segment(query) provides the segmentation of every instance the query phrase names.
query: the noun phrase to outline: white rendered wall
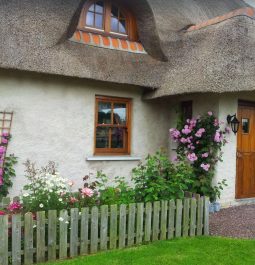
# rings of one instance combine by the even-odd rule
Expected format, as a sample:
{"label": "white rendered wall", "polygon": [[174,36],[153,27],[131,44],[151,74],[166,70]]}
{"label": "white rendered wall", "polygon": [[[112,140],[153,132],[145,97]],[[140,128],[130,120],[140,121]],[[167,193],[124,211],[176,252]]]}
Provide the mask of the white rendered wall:
{"label": "white rendered wall", "polygon": [[17,175],[10,195],[18,195],[25,181],[23,163],[28,159],[34,161],[39,165],[44,165],[50,160],[57,162],[61,174],[75,181],[77,185],[82,183],[82,177],[89,173],[94,173],[98,170],[103,170],[112,180],[116,176],[126,176],[129,180],[131,171],[138,163],[138,161],[116,161],[98,162],[86,161],[87,157],[93,156],[94,140],[95,95],[101,95],[133,98],[132,115],[132,131],[131,152],[132,156],[145,158],[148,153],[153,153],[161,147],[167,148],[168,144],[169,114],[167,103],[161,101],[145,102],[141,100],[143,92],[141,88],[123,85],[115,85],[107,83],[98,82],[24,73],[0,71],[0,110],[14,111],[13,125],[11,132],[13,137],[8,148],[8,153],[15,153],[19,162],[16,168]]}

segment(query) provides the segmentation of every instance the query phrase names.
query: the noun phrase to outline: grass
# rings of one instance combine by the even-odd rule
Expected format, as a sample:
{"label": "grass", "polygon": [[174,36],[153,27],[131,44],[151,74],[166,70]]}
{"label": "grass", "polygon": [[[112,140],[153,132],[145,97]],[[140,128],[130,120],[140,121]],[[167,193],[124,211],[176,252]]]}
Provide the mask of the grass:
{"label": "grass", "polygon": [[81,257],[76,259],[53,263],[47,263],[47,265],[79,265],[83,264],[90,265],[244,265],[255,265],[255,240],[243,240],[209,237],[202,238],[183,239],[179,239],[171,241],[167,241],[157,242],[150,245],[135,247],[129,249],[105,252],[93,256]]}

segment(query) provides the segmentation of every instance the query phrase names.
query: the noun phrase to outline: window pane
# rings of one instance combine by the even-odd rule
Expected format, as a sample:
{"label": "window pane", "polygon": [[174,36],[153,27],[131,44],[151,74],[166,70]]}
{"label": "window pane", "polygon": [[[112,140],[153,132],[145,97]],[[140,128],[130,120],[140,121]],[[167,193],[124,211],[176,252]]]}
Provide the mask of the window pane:
{"label": "window pane", "polygon": [[243,118],[242,121],[242,129],[243,133],[249,133],[249,119],[247,118]]}
{"label": "window pane", "polygon": [[86,18],[86,25],[89,26],[93,26],[94,24],[94,14],[90,12],[88,12]]}
{"label": "window pane", "polygon": [[116,32],[118,32],[118,26],[119,22],[117,18],[112,17],[111,20],[111,31]]}
{"label": "window pane", "polygon": [[103,16],[98,14],[96,14],[95,17],[95,27],[101,29],[103,28]]}
{"label": "window pane", "polygon": [[111,121],[111,103],[103,102],[99,102],[98,105],[98,124],[109,124],[113,123]]}
{"label": "window pane", "polygon": [[112,8],[112,16],[119,18],[118,17],[118,12],[119,12],[117,7],[113,5]]}
{"label": "window pane", "polygon": [[124,141],[125,129],[121,128],[113,128],[112,131],[111,144],[111,148],[124,148]]}
{"label": "window pane", "polygon": [[104,5],[103,1],[98,1],[96,4],[95,8],[95,12],[102,14],[103,14],[103,11]]}
{"label": "window pane", "polygon": [[114,106],[114,124],[126,125],[126,108],[127,108],[126,104],[120,103],[115,103]]}
{"label": "window pane", "polygon": [[124,20],[120,20],[119,28],[119,32],[122,33],[126,33],[126,21]]}
{"label": "window pane", "polygon": [[96,130],[96,148],[109,148],[109,128],[98,127]]}
{"label": "window pane", "polygon": [[89,9],[89,11],[94,12],[95,8],[95,4],[92,4]]}

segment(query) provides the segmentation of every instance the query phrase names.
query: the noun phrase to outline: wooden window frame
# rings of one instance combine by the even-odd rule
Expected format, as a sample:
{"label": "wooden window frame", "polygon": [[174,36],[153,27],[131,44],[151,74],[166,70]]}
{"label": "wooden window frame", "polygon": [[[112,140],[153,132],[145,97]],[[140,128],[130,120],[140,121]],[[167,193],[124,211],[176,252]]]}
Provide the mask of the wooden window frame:
{"label": "wooden window frame", "polygon": [[[105,156],[109,155],[113,156],[120,155],[130,155],[131,151],[130,145],[131,139],[131,117],[132,99],[126,98],[113,97],[105,96],[96,96],[95,103],[95,117],[94,138],[94,155],[97,156]],[[96,132],[98,127],[106,127],[110,128],[110,130],[113,128],[126,128],[126,134],[127,132],[126,140],[127,142],[124,148],[96,148]],[[112,111],[111,115],[112,123],[110,124],[105,125],[101,124],[98,124],[98,110],[99,102],[107,102],[112,104]],[[127,108],[126,113],[126,125],[117,125],[113,124],[113,104],[116,103],[122,103],[126,104]],[[111,131],[109,134],[109,142],[111,142]]]}
{"label": "wooden window frame", "polygon": [[[125,7],[117,0],[102,0],[104,3],[103,25],[103,29],[99,29],[87,26],[86,23],[86,17],[90,7],[92,4],[97,2],[99,0],[90,0],[85,3],[85,4],[82,9],[79,22],[78,25],[78,30],[94,33],[96,33],[105,36],[111,36],[111,37],[123,39],[133,41],[138,41],[137,25],[135,16]],[[111,31],[111,8],[112,4],[113,4],[120,9],[123,14],[125,15],[126,21],[126,28],[127,34],[125,34],[114,32]]]}

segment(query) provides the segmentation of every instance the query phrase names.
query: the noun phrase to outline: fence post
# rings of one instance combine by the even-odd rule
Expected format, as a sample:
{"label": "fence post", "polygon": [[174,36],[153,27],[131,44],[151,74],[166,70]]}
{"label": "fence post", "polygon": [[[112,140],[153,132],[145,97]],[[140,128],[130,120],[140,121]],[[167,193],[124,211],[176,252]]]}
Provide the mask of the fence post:
{"label": "fence post", "polygon": [[48,212],[48,261],[55,261],[56,259],[56,248],[57,230],[57,212],[54,210],[52,210]]}
{"label": "fence post", "polygon": [[36,250],[36,259],[37,263],[44,262],[45,262],[45,212],[37,212],[37,225]]}
{"label": "fence post", "polygon": [[159,237],[159,222],[160,206],[160,202],[158,201],[153,203],[153,222],[152,226],[153,224],[152,235],[152,239],[153,241],[157,241],[159,239],[158,235]]}
{"label": "fence post", "polygon": [[146,204],[145,213],[145,242],[150,242],[151,240],[152,221],[152,206],[151,202],[147,202]]}
{"label": "fence post", "polygon": [[117,240],[117,205],[112,205],[110,208],[110,249],[114,249],[116,248]]}
{"label": "fence post", "polygon": [[128,238],[127,242],[128,246],[130,246],[134,245],[134,241],[135,225],[136,209],[136,204],[132,203],[133,204],[129,204],[129,208],[128,225]]}
{"label": "fence post", "polygon": [[0,264],[3,265],[8,265],[8,215],[3,215],[5,216],[0,216]]}
{"label": "fence post", "polygon": [[191,207],[190,222],[190,235],[191,237],[195,236],[196,228],[196,216],[197,210],[196,212],[197,208],[197,200],[194,198],[192,198],[191,201]]}
{"label": "fence post", "polygon": [[80,254],[83,255],[88,253],[88,243],[89,225],[89,208],[83,208],[81,211],[81,241],[80,250]]}
{"label": "fence post", "polygon": [[71,209],[71,219],[70,230],[71,228],[70,235],[70,257],[76,257],[78,254],[78,229],[79,217],[79,213],[78,209]]}
{"label": "fence post", "polygon": [[12,215],[12,265],[20,265],[21,263],[21,215],[19,214],[14,214],[16,215]]}
{"label": "fence post", "polygon": [[100,251],[107,250],[108,234],[108,206],[104,205],[105,206],[101,206],[100,210],[101,214],[100,223]]}
{"label": "fence post", "polygon": [[199,198],[198,197],[197,213],[197,235],[200,236],[202,235],[203,227],[203,213],[204,205],[204,201],[203,197]]}
{"label": "fence post", "polygon": [[209,199],[210,198],[206,197],[204,199],[204,235],[208,236],[209,234]]}
{"label": "fence post", "polygon": [[174,237],[175,227],[175,202],[176,201],[173,200],[169,201],[169,205],[168,222],[168,237],[166,238],[171,239],[175,238]]}
{"label": "fence post", "polygon": [[184,200],[183,217],[183,234],[182,232],[183,237],[187,237],[189,234],[189,230],[190,218],[189,213],[190,215],[190,200],[189,198],[185,198]]}
{"label": "fence post", "polygon": [[121,249],[125,247],[126,245],[126,222],[127,218],[126,209],[127,209],[126,205],[122,204],[120,207],[119,224],[119,248]]}
{"label": "fence post", "polygon": [[144,213],[144,204],[142,203],[138,203],[137,206],[137,213],[136,230],[136,244],[141,244],[143,241],[143,229]]}
{"label": "fence post", "polygon": [[176,217],[175,234],[176,238],[181,237],[182,233],[182,211],[183,207],[182,200],[178,199],[176,201]]}
{"label": "fence post", "polygon": [[68,214],[66,210],[62,210],[60,211],[59,220],[59,257],[60,259],[64,259],[67,258],[67,240],[68,218]]}
{"label": "fence post", "polygon": [[24,223],[24,264],[27,265],[33,264],[33,229],[34,231],[33,223],[33,217],[32,213],[27,213],[25,214]]}
{"label": "fence post", "polygon": [[98,212],[98,208],[95,206],[94,206],[91,211],[91,233],[90,242],[91,240],[90,247],[90,252],[93,254],[97,252],[98,248],[98,216],[99,216]]}
{"label": "fence post", "polygon": [[167,232],[167,222],[168,206],[168,202],[166,201],[162,201],[161,204],[161,212],[160,229],[160,239],[162,240],[166,240]]}

